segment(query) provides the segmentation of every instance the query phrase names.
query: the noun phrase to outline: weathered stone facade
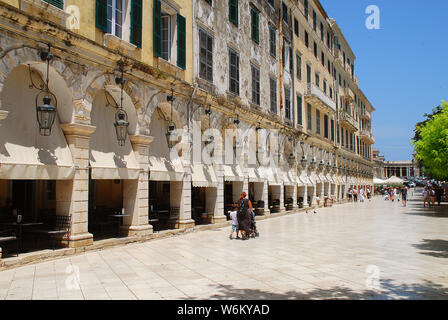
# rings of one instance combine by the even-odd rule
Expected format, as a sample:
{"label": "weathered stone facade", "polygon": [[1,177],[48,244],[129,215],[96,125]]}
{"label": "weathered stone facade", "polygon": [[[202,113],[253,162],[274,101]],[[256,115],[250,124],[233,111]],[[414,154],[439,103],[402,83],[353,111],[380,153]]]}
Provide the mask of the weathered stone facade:
{"label": "weathered stone facade", "polygon": [[[95,28],[95,7],[80,1],[67,1],[64,6],[77,5],[81,8],[80,29],[70,31],[65,23],[68,14],[40,0],[0,2],[0,131],[11,132],[27,124],[31,131],[23,131],[23,141],[36,141],[26,144],[1,136],[0,155],[10,162],[12,145],[50,154],[53,158],[46,162],[39,153],[34,164],[20,164],[21,174],[0,168],[0,207],[5,206],[12,195],[12,180],[56,180],[54,209],[57,215],[71,215],[69,247],[81,247],[93,244],[93,237],[89,230],[89,212],[96,207],[90,201],[96,189],[92,181],[110,180],[116,185],[126,216],[119,231],[121,235],[147,238],[154,231],[147,214],[152,211],[154,187],[169,190],[168,204],[170,208],[168,226],[174,228],[190,228],[197,223],[197,212],[216,223],[226,220],[225,214],[244,191],[256,202],[259,213],[264,215],[304,207],[323,206],[324,200],[343,201],[346,197],[347,187],[372,185],[370,147],[372,141],[370,115],[373,109],[358,87],[354,76],[335,63],[337,59],[333,47],[328,48],[325,55],[368,107],[363,109],[349,99],[345,100],[357,121],[351,129],[349,120],[344,122],[339,118],[338,97],[347,96],[347,88],[337,85],[333,72],[319,66],[310,48],[303,45],[303,35],[295,36],[294,19],[298,19],[300,32],[309,30],[309,40],[319,37],[303,16],[303,1],[284,1],[288,12],[283,16],[282,2],[274,1],[274,8],[266,1],[238,1],[238,24],[229,22],[228,1],[181,1],[169,0],[161,2],[162,9],[174,17],[173,11],[186,18],[186,64],[184,68],[155,55],[152,40],[153,1],[142,1],[143,31],[141,48],[130,44],[129,1],[126,6],[122,39]],[[274,153],[280,164],[275,167],[247,162],[252,155],[246,151],[243,161],[230,164],[218,161],[209,165],[194,157],[195,135],[223,136],[226,128],[258,133],[260,129],[278,133],[279,151]],[[38,92],[29,88],[29,78],[41,83],[46,75],[46,66],[39,55],[48,49],[49,44],[54,55],[49,68],[49,88],[58,98],[58,118],[54,125],[53,134],[45,140],[38,137],[37,125],[25,113],[35,117],[34,95]],[[129,118],[128,137],[124,148],[119,148],[116,143],[111,110],[112,105],[123,107]],[[213,38],[213,78],[206,80],[201,75],[201,62],[200,29]],[[305,63],[318,70],[332,88],[331,96],[305,82]],[[230,92],[229,48],[239,55],[239,93]],[[349,149],[339,138],[339,130],[343,127],[358,132],[366,152],[357,151],[359,144]],[[329,25],[319,2],[310,1],[333,38],[340,31],[333,21]],[[71,154],[71,166],[65,166],[63,178],[55,151],[57,145]],[[169,147],[165,135],[171,122],[180,131],[181,139],[173,149]],[[203,141],[198,144],[201,150],[212,144],[216,158],[225,156],[224,140],[211,143]],[[315,110],[320,110],[321,123],[328,117],[335,123],[315,132]],[[26,166],[48,169],[48,176],[31,176]],[[251,14],[258,18],[258,41],[253,40]],[[313,128],[306,127],[308,102],[313,110]],[[126,81],[122,89],[114,81],[120,69]],[[302,55],[301,78],[297,70],[296,54]],[[258,71],[259,88],[254,93],[253,74]],[[247,145],[251,139],[248,133],[237,144]],[[271,78],[276,82],[275,89],[271,90]],[[176,41],[170,37],[173,53]],[[304,104],[298,107],[299,95]],[[174,101],[167,99],[173,93]]]}

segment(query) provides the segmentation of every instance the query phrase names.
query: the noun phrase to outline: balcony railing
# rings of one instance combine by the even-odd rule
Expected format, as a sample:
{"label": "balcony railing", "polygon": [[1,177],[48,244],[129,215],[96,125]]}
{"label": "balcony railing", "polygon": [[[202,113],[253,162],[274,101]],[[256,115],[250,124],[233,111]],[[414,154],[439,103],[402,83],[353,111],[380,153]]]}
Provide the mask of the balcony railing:
{"label": "balcony railing", "polygon": [[368,110],[362,109],[361,110],[360,114],[363,119],[370,120],[371,118],[371,116],[369,112],[366,111]]}
{"label": "balcony railing", "polygon": [[354,102],[354,94],[352,90],[348,87],[345,87],[343,93],[344,91],[344,99],[350,103]]}
{"label": "balcony railing", "polygon": [[346,123],[345,124],[350,126],[354,131],[357,131],[358,127],[358,123],[353,119],[351,115],[344,111],[340,111],[339,114],[339,122],[342,124]]}
{"label": "balcony railing", "polygon": [[307,85],[307,93],[306,97],[316,104],[320,104],[324,107],[328,107],[334,111],[336,111],[336,103],[329,97],[318,87],[315,84],[309,83]]}
{"label": "balcony railing", "polygon": [[360,132],[361,139],[362,137],[366,138],[373,144],[375,143],[375,139],[373,135],[370,131],[371,130],[363,129]]}

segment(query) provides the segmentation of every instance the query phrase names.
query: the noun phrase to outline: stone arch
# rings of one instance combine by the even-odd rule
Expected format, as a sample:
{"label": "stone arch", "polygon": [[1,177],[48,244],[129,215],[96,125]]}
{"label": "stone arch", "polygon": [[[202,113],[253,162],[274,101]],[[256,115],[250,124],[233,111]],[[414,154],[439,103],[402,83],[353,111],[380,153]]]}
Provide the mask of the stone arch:
{"label": "stone arch", "polygon": [[[90,118],[90,114],[92,107],[92,103],[96,95],[102,90],[112,91],[114,92],[117,90],[112,88],[122,89],[116,85],[114,74],[110,72],[100,72],[102,73],[86,77],[91,80],[88,82],[86,88],[84,88],[81,100],[87,114],[87,118]],[[124,86],[123,87],[123,97],[126,97],[127,102],[126,112],[134,118],[135,113],[135,120],[133,124],[135,127],[134,133],[138,133],[140,131],[137,110],[142,107],[140,87],[131,80],[127,78]],[[118,100],[114,97],[115,100],[119,102],[119,96]],[[128,108],[132,104],[132,109]]]}
{"label": "stone arch", "polygon": [[[76,74],[72,71],[70,66],[60,57],[56,57],[50,61],[49,76],[50,79],[49,84],[50,91],[56,95],[58,100],[58,114],[62,123],[69,123],[73,121],[74,117],[74,106],[72,85],[76,80]],[[4,50],[0,55],[0,93],[2,93],[5,82],[11,72],[16,68],[21,66],[29,68],[28,66],[44,80],[46,76],[46,64],[40,58],[39,53],[39,49],[27,46],[16,46]],[[57,97],[60,90],[65,95]],[[0,98],[0,100],[0,110],[2,107]],[[27,77],[27,81],[30,82],[29,77]],[[63,103],[59,103],[62,99]]]}
{"label": "stone arch", "polygon": [[[171,104],[167,102],[160,102],[156,107],[151,115],[151,119],[152,118],[155,112],[160,112],[159,113],[163,118],[166,121],[171,121]],[[178,111],[174,108],[174,104],[172,110],[172,120],[174,123],[177,129],[182,129],[183,125],[181,118]]]}

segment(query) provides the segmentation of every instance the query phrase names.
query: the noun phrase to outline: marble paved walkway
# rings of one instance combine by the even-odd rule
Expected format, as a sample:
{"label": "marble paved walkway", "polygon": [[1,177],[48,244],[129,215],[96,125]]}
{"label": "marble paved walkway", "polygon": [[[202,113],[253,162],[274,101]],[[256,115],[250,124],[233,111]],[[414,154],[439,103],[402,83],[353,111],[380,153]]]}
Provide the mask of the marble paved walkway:
{"label": "marble paved walkway", "polygon": [[172,238],[124,246],[31,265],[0,272],[0,299],[335,299],[448,299],[448,203],[440,208],[424,209],[418,196],[404,208],[401,204],[385,201],[378,197],[370,202],[340,205],[330,208],[319,209],[317,213],[303,213],[258,221],[261,237],[247,241],[228,239],[229,228],[192,233]]}

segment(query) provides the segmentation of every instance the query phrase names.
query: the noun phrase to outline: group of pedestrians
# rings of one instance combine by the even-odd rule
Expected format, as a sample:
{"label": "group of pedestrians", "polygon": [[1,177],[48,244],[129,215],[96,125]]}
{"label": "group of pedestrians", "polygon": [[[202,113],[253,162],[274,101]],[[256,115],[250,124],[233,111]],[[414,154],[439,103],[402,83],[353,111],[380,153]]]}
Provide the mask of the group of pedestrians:
{"label": "group of pedestrians", "polygon": [[441,204],[441,202],[444,195],[445,190],[444,189],[441,185],[437,184],[432,184],[434,185],[429,185],[425,187],[422,193],[424,202],[424,206],[425,208],[427,203],[429,208],[435,205],[435,201],[437,201],[439,207]]}
{"label": "group of pedestrians", "polygon": [[400,203],[400,197],[403,205],[404,206],[408,205],[407,204],[408,192],[408,187],[404,186],[402,187],[390,187],[389,189],[385,189],[385,200],[391,200],[389,201]]}
{"label": "group of pedestrians", "polygon": [[230,213],[230,215],[232,222],[232,229],[229,238],[233,240],[233,234],[236,233],[236,238],[240,240],[239,233],[241,233],[241,240],[248,240],[252,236],[258,236],[258,232],[256,228],[255,219],[255,213],[251,201],[247,198],[247,194],[243,191],[237,204]]}
{"label": "group of pedestrians", "polygon": [[348,192],[348,197],[350,202],[358,202],[358,199],[360,202],[364,202],[366,198],[370,201],[371,197],[371,192],[369,187],[365,188],[367,189],[365,190],[361,187],[359,190],[359,191],[355,188],[349,188]]}

